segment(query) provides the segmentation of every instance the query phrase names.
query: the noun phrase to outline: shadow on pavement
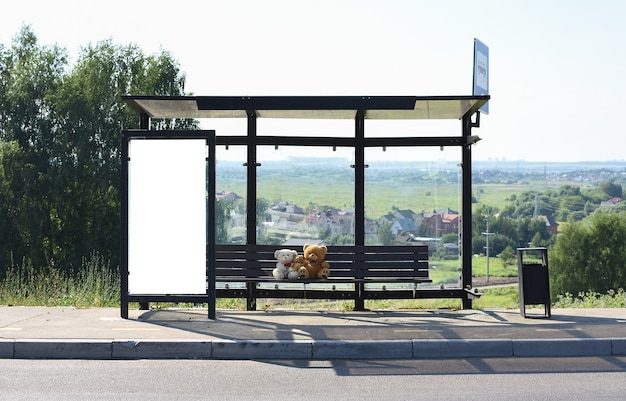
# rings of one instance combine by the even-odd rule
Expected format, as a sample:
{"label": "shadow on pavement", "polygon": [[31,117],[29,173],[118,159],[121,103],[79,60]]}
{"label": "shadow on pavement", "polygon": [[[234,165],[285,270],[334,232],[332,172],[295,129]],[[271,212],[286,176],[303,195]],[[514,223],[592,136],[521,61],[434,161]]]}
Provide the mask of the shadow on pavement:
{"label": "shadow on pavement", "polygon": [[145,312],[138,316],[139,321],[220,339],[241,340],[390,340],[413,339],[530,339],[553,338],[607,338],[624,337],[625,319],[617,317],[554,313],[550,319],[523,319],[516,310],[494,311],[470,310],[432,310],[343,312],[288,310],[254,311],[218,311],[216,320],[209,320],[206,316],[206,311],[201,309],[164,309]]}

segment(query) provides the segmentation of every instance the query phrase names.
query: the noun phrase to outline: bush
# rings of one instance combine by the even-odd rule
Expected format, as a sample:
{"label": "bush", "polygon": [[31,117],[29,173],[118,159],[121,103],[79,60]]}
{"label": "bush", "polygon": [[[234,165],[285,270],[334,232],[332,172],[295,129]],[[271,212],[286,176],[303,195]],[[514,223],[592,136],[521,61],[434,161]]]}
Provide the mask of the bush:
{"label": "bush", "polygon": [[616,291],[610,290],[605,294],[589,291],[583,293],[579,293],[576,297],[569,293],[562,295],[558,295],[556,301],[552,304],[556,308],[622,308],[626,307],[626,292],[621,288]]}
{"label": "bush", "polygon": [[550,255],[550,270],[551,286],[554,300],[558,295],[588,293],[606,293],[610,290],[617,288],[626,288],[626,214],[597,214],[582,222],[576,222],[570,221],[558,237]]}

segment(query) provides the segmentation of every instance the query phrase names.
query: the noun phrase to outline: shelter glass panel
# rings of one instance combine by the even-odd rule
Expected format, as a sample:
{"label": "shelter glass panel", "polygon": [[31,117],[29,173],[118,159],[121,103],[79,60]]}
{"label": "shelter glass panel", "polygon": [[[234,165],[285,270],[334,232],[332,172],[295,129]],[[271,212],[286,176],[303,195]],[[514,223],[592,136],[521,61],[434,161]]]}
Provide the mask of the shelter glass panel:
{"label": "shelter glass panel", "polygon": [[458,136],[462,122],[456,120],[371,120],[365,119],[365,138],[383,137],[427,137],[450,136]]}
{"label": "shelter glass panel", "polygon": [[245,165],[247,146],[217,146],[216,152],[216,243],[221,244],[235,243],[244,244],[246,240],[246,210],[247,188],[247,174]]}
{"label": "shelter glass panel", "polygon": [[257,243],[262,244],[270,244],[290,246],[295,248],[306,243],[324,243],[328,245],[354,244],[354,168],[354,148],[303,146],[258,146],[258,160],[261,164],[257,169]]}
{"label": "shelter glass panel", "polygon": [[257,121],[257,134],[260,136],[280,136],[303,137],[341,137],[345,138],[354,137],[354,119],[319,119],[259,118]]}
{"label": "shelter glass panel", "polygon": [[446,252],[458,257],[460,225],[462,177],[461,172],[461,151],[459,147],[447,147],[442,150],[438,147],[387,147],[386,149],[378,148],[366,148],[365,153],[365,160],[368,167],[365,171],[365,192],[366,232],[365,239],[367,244],[390,245],[408,245],[418,243],[427,243],[432,252],[438,252],[443,245],[442,239],[454,245],[446,245]]}

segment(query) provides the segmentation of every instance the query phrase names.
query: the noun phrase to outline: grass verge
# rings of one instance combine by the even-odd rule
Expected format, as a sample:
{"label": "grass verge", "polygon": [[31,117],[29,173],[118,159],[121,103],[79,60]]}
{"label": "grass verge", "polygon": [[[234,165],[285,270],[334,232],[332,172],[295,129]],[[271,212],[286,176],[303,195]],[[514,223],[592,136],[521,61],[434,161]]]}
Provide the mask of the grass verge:
{"label": "grass verge", "polygon": [[88,258],[84,258],[82,268],[75,274],[68,273],[58,268],[53,265],[38,269],[34,268],[27,260],[20,265],[11,266],[6,272],[5,277],[0,283],[0,305],[41,306],[109,307],[120,306],[120,279],[118,270],[110,268],[100,255],[93,254]]}
{"label": "grass verge", "polygon": [[[97,254],[93,254],[88,258],[84,258],[82,268],[75,274],[66,273],[53,265],[37,269],[27,262],[9,268],[0,284],[0,305],[42,306],[107,307],[120,307],[120,279],[118,269],[110,268],[109,263]],[[553,308],[626,308],[626,292],[622,288],[602,294],[590,291],[576,295],[570,294],[558,295],[552,304]],[[258,299],[257,309],[262,310],[283,309],[310,310],[351,311],[355,304],[351,301],[273,299]],[[457,299],[386,300],[366,300],[365,307],[372,310],[447,309],[462,309],[461,301]],[[519,294],[517,285],[500,287],[481,289],[482,297],[473,301],[473,309],[519,309]],[[433,279],[440,275],[438,282],[447,283],[458,281],[458,274],[455,261],[434,262],[439,268],[433,272]],[[218,299],[216,305],[217,309],[246,310],[245,299]],[[496,265],[493,270],[494,276],[512,277],[513,269]],[[192,307],[206,307],[206,305],[190,305],[153,303],[154,308],[165,308],[173,306]]]}

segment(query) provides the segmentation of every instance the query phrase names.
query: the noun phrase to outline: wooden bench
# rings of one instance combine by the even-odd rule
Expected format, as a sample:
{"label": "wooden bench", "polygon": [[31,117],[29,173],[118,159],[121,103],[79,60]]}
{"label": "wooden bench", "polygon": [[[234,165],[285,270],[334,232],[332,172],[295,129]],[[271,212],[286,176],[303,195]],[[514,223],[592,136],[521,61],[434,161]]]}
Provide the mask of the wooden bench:
{"label": "wooden bench", "polygon": [[[246,298],[248,310],[256,310],[256,300],[260,298],[333,299],[347,299],[355,301],[355,310],[364,310],[364,300],[369,299],[408,299],[441,297],[458,298],[458,293],[424,292],[418,289],[417,284],[432,282],[428,270],[428,246],[329,246],[326,259],[331,265],[331,275],[327,280],[315,279],[277,280],[272,276],[272,271],[276,266],[274,251],[284,247],[273,245],[228,245],[216,245],[216,298]],[[300,253],[302,249],[294,249]]]}

